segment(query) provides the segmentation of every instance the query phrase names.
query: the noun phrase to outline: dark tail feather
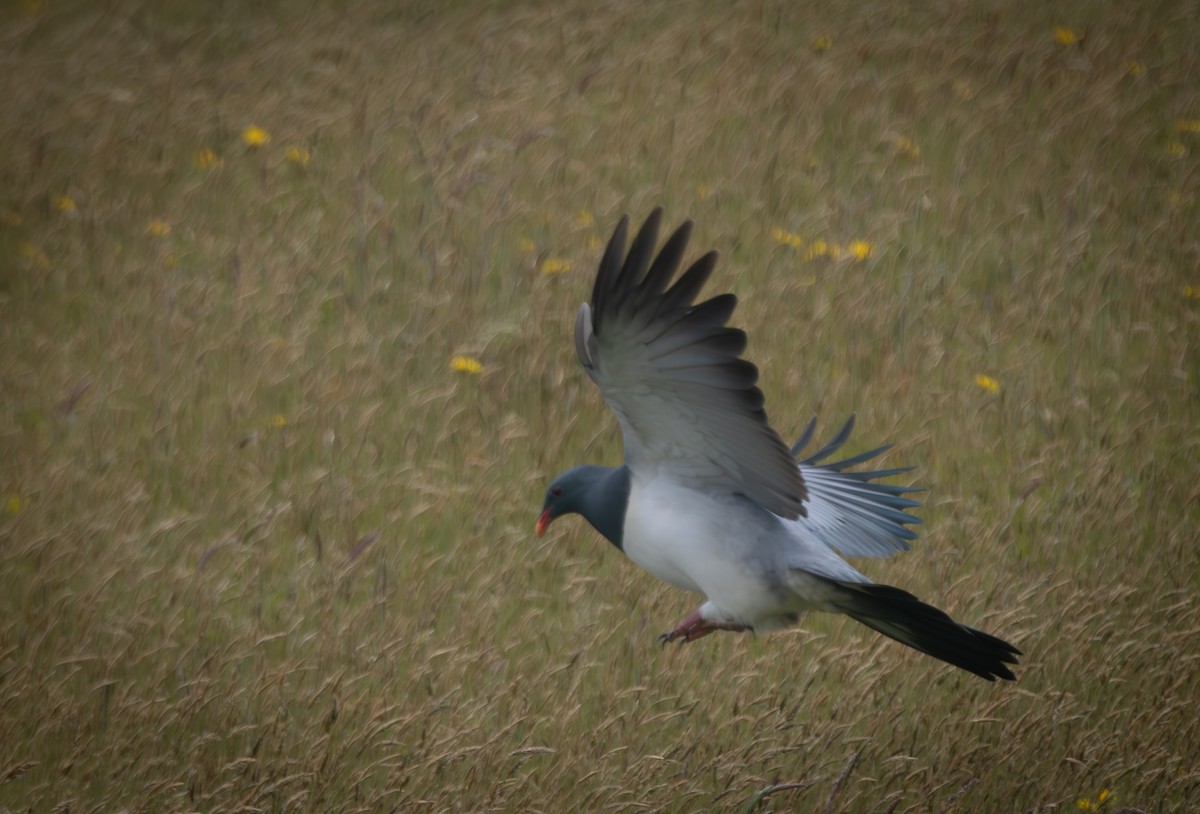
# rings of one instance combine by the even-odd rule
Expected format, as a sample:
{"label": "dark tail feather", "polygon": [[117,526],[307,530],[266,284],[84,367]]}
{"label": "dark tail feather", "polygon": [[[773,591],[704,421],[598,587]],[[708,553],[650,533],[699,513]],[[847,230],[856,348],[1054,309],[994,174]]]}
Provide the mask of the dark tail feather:
{"label": "dark tail feather", "polygon": [[861,623],[903,644],[991,681],[998,679],[1014,680],[1015,676],[1007,665],[1015,665],[1021,652],[1011,644],[999,638],[956,622],[949,615],[902,590],[885,585],[835,582],[843,591],[836,604],[840,610]]}

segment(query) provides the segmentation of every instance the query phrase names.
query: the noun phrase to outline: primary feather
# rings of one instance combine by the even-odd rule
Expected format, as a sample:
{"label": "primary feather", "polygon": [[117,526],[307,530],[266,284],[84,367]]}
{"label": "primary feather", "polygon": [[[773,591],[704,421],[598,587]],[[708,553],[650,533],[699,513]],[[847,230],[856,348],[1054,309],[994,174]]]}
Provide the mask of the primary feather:
{"label": "primary feather", "polygon": [[739,357],[747,342],[743,331],[725,327],[737,302],[731,293],[697,304],[693,302],[712,270],[717,256],[712,251],[694,263],[671,288],[666,287],[680,265],[692,224],[686,222],[671,237],[652,264],[662,210],[656,209],[636,236],[627,255],[624,250],[629,220],[622,218],[601,260],[591,302],[580,307],[574,336],[580,361],[621,424],[627,465],[636,473],[667,473],[695,487],[742,494],[781,517],[793,519],[804,515],[805,482],[784,443],[768,423],[755,365]]}

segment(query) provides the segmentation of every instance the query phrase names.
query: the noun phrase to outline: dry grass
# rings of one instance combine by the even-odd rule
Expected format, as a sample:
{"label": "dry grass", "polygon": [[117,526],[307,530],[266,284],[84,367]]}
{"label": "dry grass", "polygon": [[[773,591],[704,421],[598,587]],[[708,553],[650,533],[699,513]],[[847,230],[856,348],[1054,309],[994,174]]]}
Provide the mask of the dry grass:
{"label": "dry grass", "polygon": [[[10,3],[0,13],[0,535],[0,810],[145,811],[593,810],[1024,811],[1100,806],[1183,812],[1200,797],[1200,609],[1198,166],[1200,97],[1197,17],[1174,4],[1012,3],[981,12],[962,4],[760,3],[665,9],[625,2],[440,10],[437,4],[341,3],[300,13],[287,4],[137,3]],[[660,649],[653,639],[696,602],[651,580],[577,522],[537,541],[530,532],[547,478],[574,462],[619,460],[614,424],[575,362],[568,331],[604,237],[622,211],[639,218],[660,202],[671,220],[697,218],[697,245],[724,251],[718,284],[738,291],[776,426],[792,436],[815,411],[829,425],[858,410],[860,447],[896,440],[890,461],[918,464],[926,535],[909,555],[863,568],[1023,647],[1018,684],[991,686],[838,620],[814,618],[792,634],[712,638],[683,649]],[[815,241],[870,243],[868,259],[808,257]],[[453,355],[480,359],[480,374],[451,372]],[[257,148],[240,140],[252,123],[271,135]],[[1069,26],[1083,41],[1058,43],[1053,27]]]}

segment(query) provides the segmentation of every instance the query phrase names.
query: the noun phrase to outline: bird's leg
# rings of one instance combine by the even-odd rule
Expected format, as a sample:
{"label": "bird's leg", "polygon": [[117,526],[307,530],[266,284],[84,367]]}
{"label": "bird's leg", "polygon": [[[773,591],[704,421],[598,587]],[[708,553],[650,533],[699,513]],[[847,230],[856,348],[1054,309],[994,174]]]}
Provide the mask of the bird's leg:
{"label": "bird's leg", "polygon": [[659,635],[659,640],[663,645],[677,640],[684,643],[704,637],[718,630],[743,631],[750,629],[746,626],[730,623],[721,623],[713,622],[703,619],[699,610],[686,617],[673,631]]}

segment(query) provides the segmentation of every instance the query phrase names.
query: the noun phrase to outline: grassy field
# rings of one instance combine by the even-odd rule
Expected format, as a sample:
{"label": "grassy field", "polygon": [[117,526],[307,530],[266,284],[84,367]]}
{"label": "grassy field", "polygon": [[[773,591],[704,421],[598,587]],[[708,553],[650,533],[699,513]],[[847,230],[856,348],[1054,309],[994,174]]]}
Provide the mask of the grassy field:
{"label": "grassy field", "polygon": [[[1200,20],[1194,4],[845,2],[450,4],[48,2],[0,8],[0,775],[0,811],[744,811],[874,812],[1185,811],[1200,805]],[[990,685],[837,618],[809,617],[797,630],[762,637],[725,635],[666,650],[654,642],[698,602],[640,572],[578,520],[532,536],[547,479],[573,463],[620,461],[617,426],[575,360],[570,331],[606,236],[623,212],[637,221],[661,203],[669,225],[695,218],[693,251],[722,250],[713,291],[735,290],[775,427],[792,439],[815,413],[826,435],[857,411],[853,452],[894,441],[888,465],[916,464],[925,524],[911,553],[858,566],[1016,644],[1026,653],[1017,683]]]}

